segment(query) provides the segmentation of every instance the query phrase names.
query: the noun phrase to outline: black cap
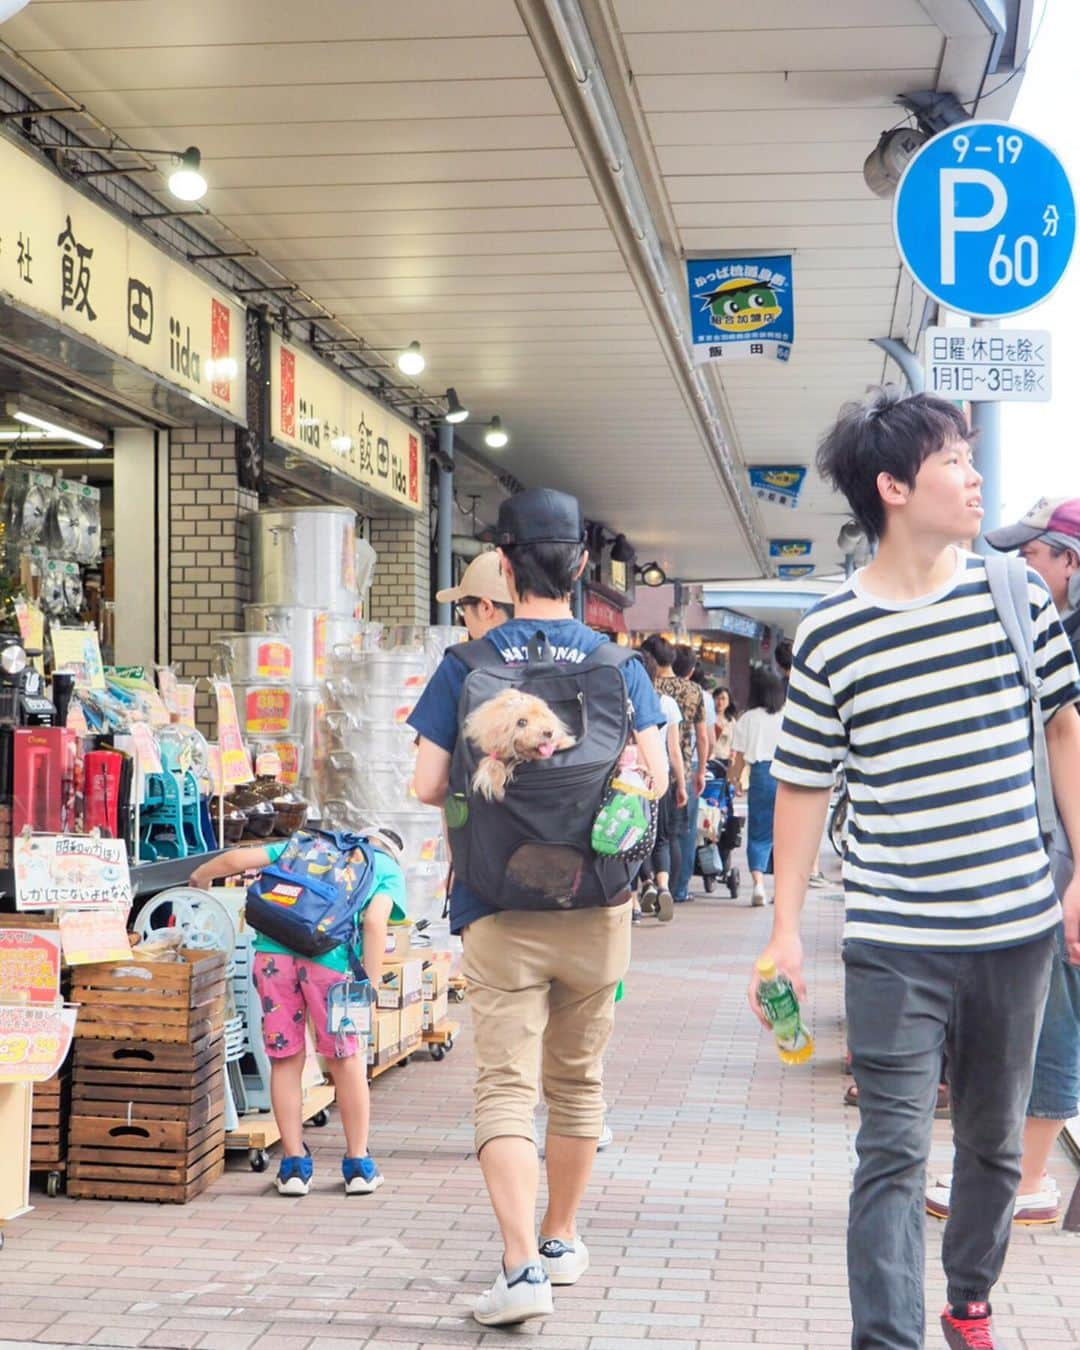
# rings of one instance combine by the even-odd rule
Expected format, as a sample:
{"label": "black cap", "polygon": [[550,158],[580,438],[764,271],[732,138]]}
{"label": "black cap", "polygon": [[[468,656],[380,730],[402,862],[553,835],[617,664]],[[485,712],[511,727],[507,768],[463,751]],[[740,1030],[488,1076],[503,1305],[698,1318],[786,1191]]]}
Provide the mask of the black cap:
{"label": "black cap", "polygon": [[504,501],[499,510],[495,542],[500,546],[547,543],[568,544],[585,544],[585,531],[581,508],[577,499],[571,495],[552,489],[537,488],[524,491]]}

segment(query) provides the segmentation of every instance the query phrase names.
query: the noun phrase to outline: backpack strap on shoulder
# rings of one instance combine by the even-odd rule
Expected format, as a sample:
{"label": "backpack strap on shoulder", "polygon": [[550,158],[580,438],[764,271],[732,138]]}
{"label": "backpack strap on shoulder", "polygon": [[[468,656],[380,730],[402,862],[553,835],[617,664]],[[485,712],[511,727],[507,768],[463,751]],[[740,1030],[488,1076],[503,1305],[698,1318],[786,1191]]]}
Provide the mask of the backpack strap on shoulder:
{"label": "backpack strap on shoulder", "polygon": [[493,669],[502,668],[506,665],[496,647],[484,637],[482,638],[452,645],[446,649],[446,655],[460,662],[470,672],[480,669]]}
{"label": "backpack strap on shoulder", "polygon": [[1024,559],[991,554],[985,560],[988,583],[998,616],[1018,660],[1022,679],[1028,692],[1032,720],[1034,776],[1040,832],[1045,836],[1053,834],[1057,823],[1052,781],[1041,703],[1042,681],[1037,671],[1030,606],[1028,568]]}
{"label": "backpack strap on shoulder", "polygon": [[586,657],[586,664],[597,666],[609,666],[621,669],[632,661],[640,659],[638,651],[634,648],[624,647],[612,641],[605,641],[599,645]]}

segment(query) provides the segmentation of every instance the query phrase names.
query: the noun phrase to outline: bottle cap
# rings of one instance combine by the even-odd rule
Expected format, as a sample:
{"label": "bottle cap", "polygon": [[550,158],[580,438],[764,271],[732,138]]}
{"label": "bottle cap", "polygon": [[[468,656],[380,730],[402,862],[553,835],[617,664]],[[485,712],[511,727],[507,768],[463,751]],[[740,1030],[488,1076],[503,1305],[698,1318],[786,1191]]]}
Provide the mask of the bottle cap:
{"label": "bottle cap", "polygon": [[762,979],[768,981],[776,978],[778,971],[775,963],[771,958],[763,957],[756,962],[756,968],[759,975]]}

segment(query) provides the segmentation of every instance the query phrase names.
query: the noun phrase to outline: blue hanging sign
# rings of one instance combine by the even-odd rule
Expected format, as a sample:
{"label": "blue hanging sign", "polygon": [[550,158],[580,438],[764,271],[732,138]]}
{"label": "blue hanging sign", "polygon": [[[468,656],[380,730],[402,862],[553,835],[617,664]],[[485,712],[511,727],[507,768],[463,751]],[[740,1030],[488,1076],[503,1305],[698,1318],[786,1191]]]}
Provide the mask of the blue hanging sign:
{"label": "blue hanging sign", "polygon": [[773,558],[793,559],[807,557],[812,551],[812,541],[803,539],[771,539],[769,543],[769,556]]}
{"label": "blue hanging sign", "polygon": [[768,503],[794,509],[798,504],[799,495],[806,476],[807,470],[805,466],[770,466],[766,467],[752,467],[748,470],[751,490],[754,496]]}
{"label": "blue hanging sign", "polygon": [[689,260],[687,266],[693,359],[696,366],[720,359],[727,360],[769,356],[782,361],[789,360],[794,334],[794,321],[791,254],[782,256]]}
{"label": "blue hanging sign", "polygon": [[777,570],[779,579],[790,580],[802,578],[811,574],[815,569],[814,564],[781,564]]}

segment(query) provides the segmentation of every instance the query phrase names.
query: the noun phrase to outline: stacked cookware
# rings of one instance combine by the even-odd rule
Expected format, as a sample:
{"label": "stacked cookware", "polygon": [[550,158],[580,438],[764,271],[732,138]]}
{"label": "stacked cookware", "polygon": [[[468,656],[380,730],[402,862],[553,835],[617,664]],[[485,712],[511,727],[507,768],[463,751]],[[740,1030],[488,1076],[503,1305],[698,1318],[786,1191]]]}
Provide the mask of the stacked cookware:
{"label": "stacked cookware", "polygon": [[222,634],[215,645],[215,670],[233,679],[242,732],[253,755],[276,752],[282,766],[282,780],[312,801],[323,696],[330,655],[338,648],[361,650],[365,642],[376,641],[378,626],[363,623],[361,616],[377,558],[369,543],[356,537],[356,513],[344,506],[313,506],[262,510],[249,517],[253,602],[244,606],[245,632]]}
{"label": "stacked cookware", "polygon": [[320,742],[327,747],[314,784],[327,819],[344,823],[360,819],[394,830],[403,840],[410,918],[437,918],[442,909],[448,866],[441,811],[421,804],[414,793],[415,735],[406,722],[447,645],[464,635],[463,630],[408,625],[384,632],[382,647],[354,650],[339,647],[330,656],[330,672],[325,686],[326,708]]}

